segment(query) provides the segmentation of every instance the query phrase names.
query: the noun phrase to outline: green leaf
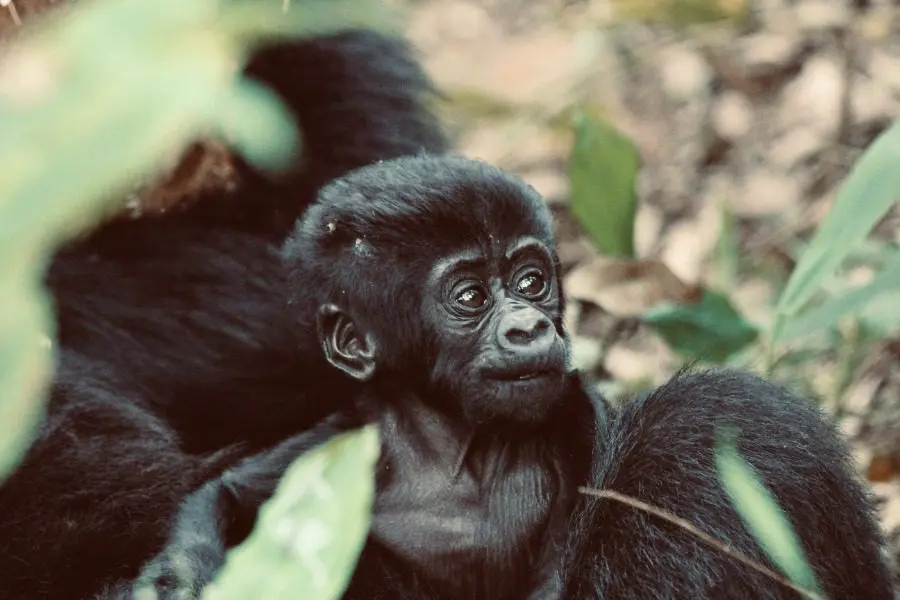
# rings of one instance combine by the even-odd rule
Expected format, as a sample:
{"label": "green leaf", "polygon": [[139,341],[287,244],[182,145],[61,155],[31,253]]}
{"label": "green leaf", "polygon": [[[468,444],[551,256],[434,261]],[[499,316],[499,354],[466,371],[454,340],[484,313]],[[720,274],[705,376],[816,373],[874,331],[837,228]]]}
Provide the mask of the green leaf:
{"label": "green leaf", "polygon": [[273,95],[242,79],[240,69],[252,46],[267,35],[320,34],[347,26],[366,25],[366,19],[388,14],[377,0],[304,0],[284,13],[284,0],[96,0],[71,5],[62,19],[59,14],[34,19],[0,60],[0,255],[18,258],[0,269],[0,443],[0,479],[20,459],[40,417],[52,356],[48,337],[54,334],[42,282],[42,268],[56,243],[94,221],[103,208],[137,178],[154,172],[191,142],[209,131],[227,131],[250,158],[267,167],[282,166],[296,149],[294,124]]}
{"label": "green leaf", "polygon": [[[0,270],[0,296],[3,300],[0,315],[0,483],[23,457],[43,415],[43,397],[46,391],[46,384],[52,369],[52,353],[49,336],[52,328],[50,309],[40,288],[42,282],[36,277],[30,277],[20,268]],[[29,257],[22,251],[18,263],[28,265]]]}
{"label": "green leaf", "polygon": [[654,308],[643,317],[642,321],[655,330],[675,352],[684,357],[719,363],[724,362],[728,357],[741,350],[754,341],[758,335],[758,330],[744,319],[733,307],[727,297],[711,290],[704,290],[701,300],[695,304],[678,305],[667,303]]}
{"label": "green leaf", "polygon": [[292,117],[286,110],[276,95],[268,88],[246,79],[233,88],[230,98],[226,98],[217,110],[222,133],[239,152],[256,166],[276,170],[287,167],[299,153],[298,138],[295,134],[296,128]]}
{"label": "green leaf", "polygon": [[581,114],[575,118],[574,128],[575,136],[569,167],[572,211],[600,250],[608,255],[628,257],[634,257],[634,226],[637,198],[635,184],[640,165],[640,156],[633,143],[604,122]]}
{"label": "green leaf", "polygon": [[860,315],[870,303],[883,294],[900,290],[900,262],[880,272],[867,284],[826,300],[822,304],[805,310],[799,315],[785,322],[779,340],[788,341],[832,328],[844,317]]}
{"label": "green leaf", "polygon": [[714,250],[714,259],[719,282],[728,289],[733,288],[738,279],[741,250],[736,229],[736,218],[724,201],[719,207],[719,211],[722,223],[720,237]]}
{"label": "green leaf", "polygon": [[244,600],[248,598],[277,598],[300,597],[310,600],[331,600],[341,597],[352,574],[368,533],[375,486],[374,467],[379,454],[379,439],[377,426],[368,426],[360,430],[337,436],[325,444],[299,457],[285,474],[274,497],[262,507],[255,530],[247,540],[229,553],[222,571],[203,594],[203,600]]}
{"label": "green leaf", "polygon": [[360,28],[379,31],[386,34],[403,33],[402,21],[398,18],[399,12],[380,0],[220,0],[223,10],[221,16],[222,29],[242,42],[249,43],[259,42],[262,34],[268,39],[283,37],[291,38],[325,34],[332,31]]}
{"label": "green leaf", "polygon": [[715,457],[720,481],[742,521],[762,549],[779,570],[796,585],[825,598],[794,529],[772,494],[764,485],[755,469],[738,452],[735,441],[737,433],[731,429],[718,432],[715,451]]}
{"label": "green leaf", "polygon": [[832,208],[801,257],[782,294],[776,307],[772,339],[773,343],[784,339],[786,320],[798,313],[817,291],[825,280],[831,276],[856,245],[863,240],[874,226],[900,197],[900,120],[876,139],[856,164],[841,189]]}

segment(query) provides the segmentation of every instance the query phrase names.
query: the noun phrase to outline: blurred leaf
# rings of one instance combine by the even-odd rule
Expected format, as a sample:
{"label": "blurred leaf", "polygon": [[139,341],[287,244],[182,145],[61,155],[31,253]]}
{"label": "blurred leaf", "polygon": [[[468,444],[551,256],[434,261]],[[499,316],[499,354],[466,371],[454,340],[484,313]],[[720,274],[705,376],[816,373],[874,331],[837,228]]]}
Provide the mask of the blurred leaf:
{"label": "blurred leaf", "polygon": [[718,205],[722,223],[720,237],[714,251],[714,258],[719,284],[726,289],[732,289],[738,280],[741,251],[740,245],[736,231],[736,217],[725,202]]}
{"label": "blurred leaf", "polygon": [[715,457],[720,481],[740,517],[751,534],[772,562],[795,584],[824,598],[801,544],[790,522],[771,493],[764,485],[755,469],[739,454],[736,446],[734,429],[718,432],[715,453]]}
{"label": "blurred leaf", "polygon": [[403,34],[403,24],[399,18],[399,12],[382,0],[216,0],[223,8],[219,17],[223,30],[243,43],[252,44],[262,41],[261,34],[267,38],[281,37],[292,38],[324,35],[332,31],[360,28],[379,31],[388,34]]}
{"label": "blurred leaf", "polygon": [[857,244],[865,238],[873,227],[900,197],[900,137],[900,120],[879,136],[858,161],[840,190],[833,206],[801,257],[782,294],[776,307],[772,338],[772,343],[784,340],[786,321],[797,314],[819,289],[823,282],[832,275]]}
{"label": "blurred leaf", "polygon": [[711,290],[705,290],[699,303],[679,305],[666,304],[653,309],[641,320],[655,330],[675,352],[684,357],[718,363],[722,362],[754,341],[758,334],[757,329],[743,318],[733,307],[727,297]]}
{"label": "blurred leaf", "polygon": [[280,99],[268,88],[247,79],[238,82],[231,95],[218,109],[221,120],[222,133],[243,156],[257,165],[272,169],[279,169],[287,167],[298,152],[296,145],[297,139],[292,133],[291,117],[282,111]]}
{"label": "blurred leaf", "polygon": [[829,298],[819,305],[805,310],[785,323],[779,339],[783,341],[789,341],[834,327],[843,317],[858,316],[871,302],[884,293],[900,291],[900,262],[878,273],[869,283],[837,296]]}
{"label": "blurred leaf", "polygon": [[859,315],[859,321],[861,339],[865,341],[882,340],[895,336],[900,332],[900,288],[893,291],[882,293],[869,300]]}
{"label": "blurred leaf", "polygon": [[27,252],[22,250],[13,268],[0,269],[0,296],[3,300],[0,316],[0,401],[0,482],[4,479],[23,456],[43,415],[43,403],[39,400],[45,389],[47,380],[52,370],[52,352],[49,335],[51,326],[50,309],[40,289],[41,279],[23,272],[22,264],[31,266]]}
{"label": "blurred leaf", "polygon": [[246,541],[229,553],[225,564],[215,581],[206,588],[202,600],[245,600],[249,598],[275,599],[301,597],[307,600],[331,600],[341,597],[351,576],[368,533],[375,484],[374,467],[379,454],[378,427],[368,426],[355,432],[340,435],[297,459],[284,476],[273,499],[264,505],[253,533]]}
{"label": "blurred leaf", "polygon": [[571,189],[570,199],[572,211],[600,250],[608,255],[634,257],[634,226],[637,198],[635,184],[640,165],[640,156],[633,143],[603,121],[580,114],[574,120],[575,139],[570,159],[569,174]]}
{"label": "blurred leaf", "polygon": [[613,4],[618,15],[627,19],[653,22],[657,21],[682,26],[707,23],[731,19],[739,21],[748,16],[749,3],[745,0],[613,0]]}
{"label": "blurred leaf", "polygon": [[18,232],[83,224],[86,206],[119,191],[139,174],[158,169],[166,158],[210,129],[231,133],[232,141],[264,166],[282,166],[295,150],[296,130],[289,115],[270,93],[242,81],[239,69],[249,51],[249,38],[243,46],[235,36],[248,36],[249,21],[242,21],[236,34],[234,11],[251,19],[261,32],[284,32],[290,28],[320,32],[316,18],[333,28],[342,23],[334,14],[371,14],[362,0],[304,1],[286,17],[279,1],[253,2],[231,0],[220,14],[215,0],[97,0],[77,7],[59,27],[46,27],[0,62],[0,143],[0,199],[21,198],[10,215],[0,211],[0,245]]}
{"label": "blurred leaf", "polygon": [[296,149],[296,133],[288,113],[271,94],[244,82],[240,71],[252,45],[268,34],[321,33],[341,27],[362,24],[384,11],[377,0],[304,0],[285,14],[282,0],[91,0],[31,20],[0,60],[0,254],[9,260],[0,270],[0,360],[4,361],[0,379],[0,478],[19,460],[40,414],[52,357],[43,341],[54,333],[42,285],[43,265],[57,243],[94,220],[106,201],[117,196],[138,177],[152,172],[205,132],[223,131],[262,166],[279,167]]}

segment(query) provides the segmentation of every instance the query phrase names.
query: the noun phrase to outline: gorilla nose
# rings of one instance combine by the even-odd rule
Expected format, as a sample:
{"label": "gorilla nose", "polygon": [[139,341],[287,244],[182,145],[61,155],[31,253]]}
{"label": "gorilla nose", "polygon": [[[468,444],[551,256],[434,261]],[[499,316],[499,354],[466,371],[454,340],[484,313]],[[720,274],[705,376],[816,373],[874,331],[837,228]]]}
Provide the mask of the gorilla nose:
{"label": "gorilla nose", "polygon": [[500,332],[499,343],[505,349],[519,353],[524,352],[539,354],[547,351],[553,346],[552,323],[548,318],[537,310],[532,309],[521,311],[508,315]]}

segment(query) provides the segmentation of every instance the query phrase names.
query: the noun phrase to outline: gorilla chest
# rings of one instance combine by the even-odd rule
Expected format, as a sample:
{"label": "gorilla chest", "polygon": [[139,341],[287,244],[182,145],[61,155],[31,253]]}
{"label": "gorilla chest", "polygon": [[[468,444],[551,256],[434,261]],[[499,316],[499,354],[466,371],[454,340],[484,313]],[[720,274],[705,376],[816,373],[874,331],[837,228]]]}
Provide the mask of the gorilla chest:
{"label": "gorilla chest", "polygon": [[513,591],[508,588],[525,584],[534,564],[559,486],[556,471],[549,466],[523,461],[516,464],[488,465],[478,473],[464,469],[458,473],[439,465],[410,465],[385,474],[386,483],[379,491],[375,504],[371,534],[376,541],[415,566],[416,570],[468,597],[489,593],[491,597],[501,597]]}

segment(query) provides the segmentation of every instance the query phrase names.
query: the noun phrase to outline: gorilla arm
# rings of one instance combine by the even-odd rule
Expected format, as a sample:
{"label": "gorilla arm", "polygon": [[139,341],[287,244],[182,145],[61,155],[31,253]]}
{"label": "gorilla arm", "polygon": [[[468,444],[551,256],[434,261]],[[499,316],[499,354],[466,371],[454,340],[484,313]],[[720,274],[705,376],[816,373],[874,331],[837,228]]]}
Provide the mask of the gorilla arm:
{"label": "gorilla arm", "polygon": [[183,501],[164,550],[146,565],[134,586],[135,590],[147,587],[155,590],[159,599],[178,598],[185,587],[198,590],[210,582],[224,561],[227,549],[243,541],[252,529],[259,509],[274,492],[282,475],[297,457],[342,432],[362,424],[341,416],[331,417],[307,431],[287,439],[271,449],[243,460],[227,470],[220,476],[209,480]]}

